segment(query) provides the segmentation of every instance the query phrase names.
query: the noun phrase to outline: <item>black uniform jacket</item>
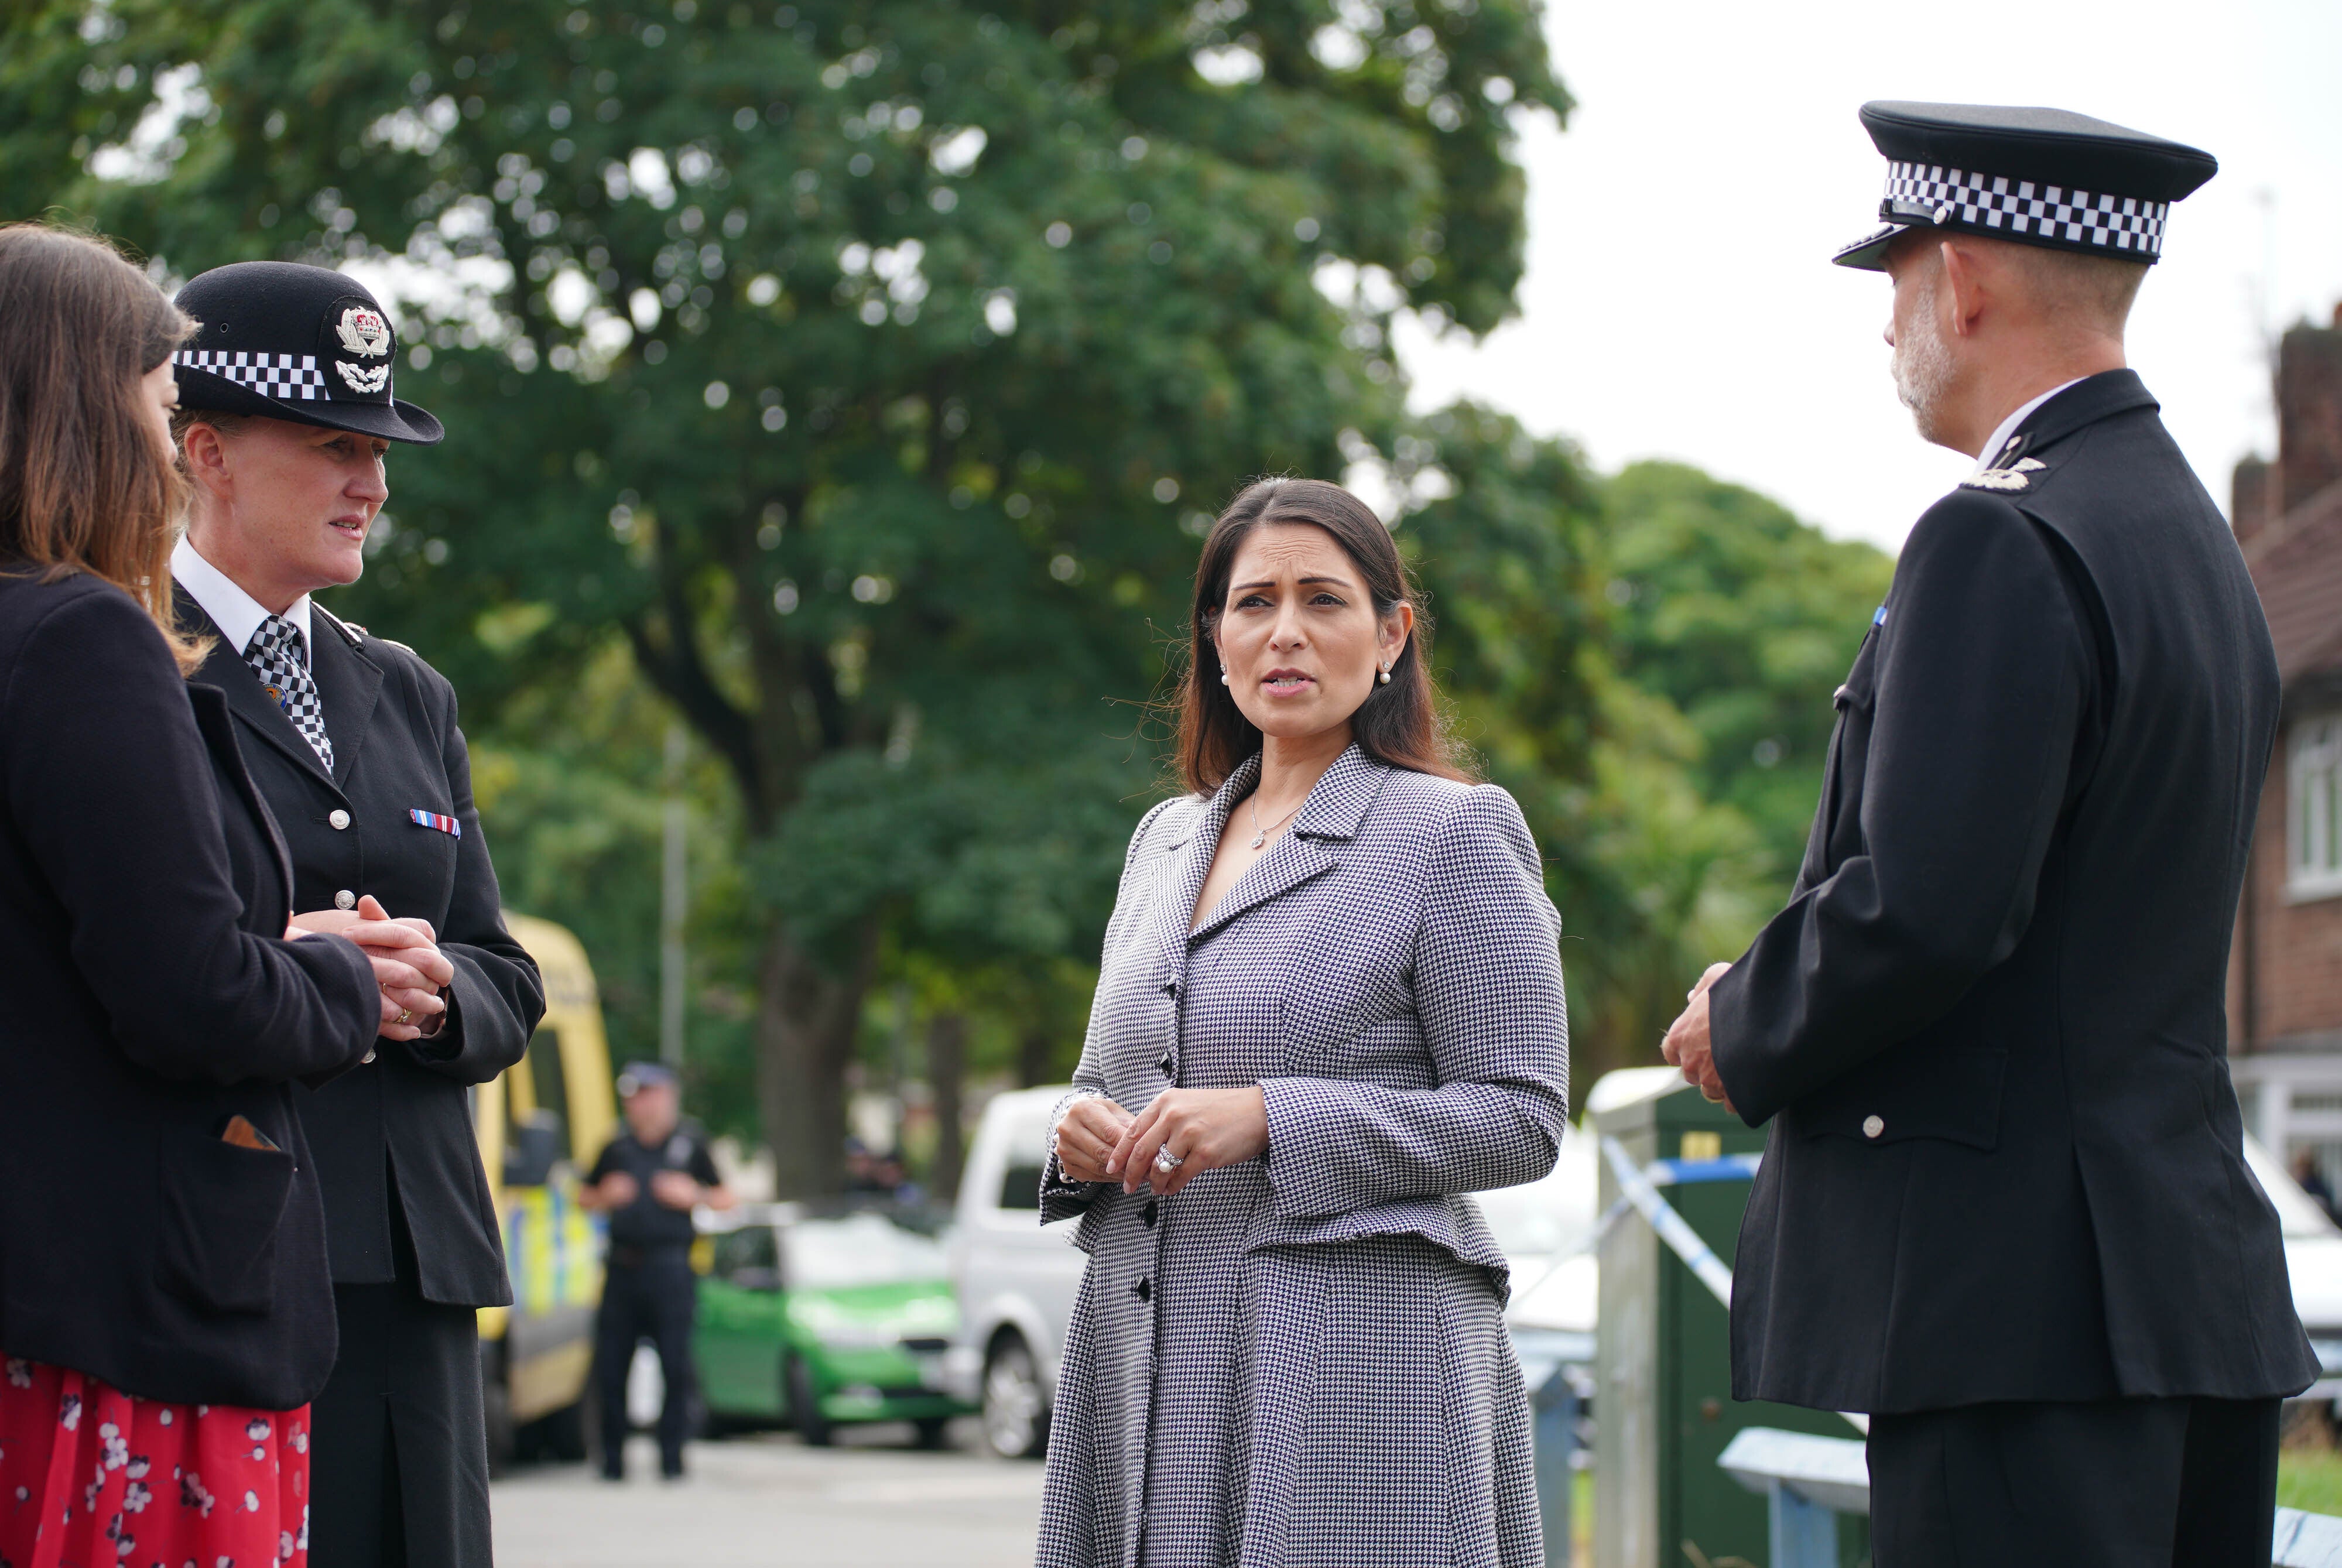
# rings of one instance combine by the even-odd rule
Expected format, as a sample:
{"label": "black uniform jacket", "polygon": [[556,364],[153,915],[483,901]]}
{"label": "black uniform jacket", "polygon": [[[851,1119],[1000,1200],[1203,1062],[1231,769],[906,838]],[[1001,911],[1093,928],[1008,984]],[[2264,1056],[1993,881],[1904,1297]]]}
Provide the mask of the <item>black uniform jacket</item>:
{"label": "black uniform jacket", "polygon": [[[195,678],[225,693],[256,784],[276,814],[291,852],[298,910],[336,908],[338,894],[375,895],[394,916],[429,919],[455,970],[447,1025],[436,1038],[382,1046],[375,1061],[300,1099],[301,1114],[321,1164],[334,1282],[378,1284],[395,1278],[390,1228],[391,1180],[412,1233],[424,1298],[446,1304],[495,1305],[511,1302],[498,1222],[478,1156],[465,1092],[521,1059],[545,1005],[536,966],[504,926],[495,877],[473,803],[466,751],[451,685],[410,649],[370,635],[313,606],[312,671],[335,759],[331,775],[291,721],[264,693],[249,665],[223,639]],[[181,591],[182,620],[215,634],[208,617]],[[461,834],[413,821],[413,811],[455,820]]]}
{"label": "black uniform jacket", "polygon": [[[322,1388],[336,1351],[319,1183],[285,1079],[331,1077],[368,1050],[379,1024],[379,999],[365,956],[339,938],[280,940],[291,908],[291,871],[267,812],[245,771],[224,704],[182,680],[151,620],[120,590],[86,575],[45,584],[23,574],[0,576],[0,953],[6,953],[6,1003],[0,1015],[0,1351],[88,1373],[136,1396],[285,1410]],[[240,1114],[277,1148],[238,1147],[219,1134]]]}
{"label": "black uniform jacket", "polygon": [[1732,1318],[1735,1395],[1841,1410],[1902,1412],[1991,1401],[2293,1393],[2318,1371],[2293,1308],[2277,1218],[2240,1155],[2241,1115],[2226,1062],[2225,986],[2230,934],[2277,713],[2278,680],[2267,626],[2236,543],[2131,371],[2092,376],[2051,398],[2019,428],[2020,444],[1928,510],[1907,538],[1887,604],[1847,679],[1818,814],[1793,900],[1711,992],[1716,1070],[1742,1117],[1774,1124],[1739,1237]]}
{"label": "black uniform jacket", "polygon": [[641,1253],[653,1249],[671,1250],[678,1255],[688,1250],[696,1234],[691,1212],[673,1209],[660,1203],[651,1192],[654,1176],[665,1170],[682,1171],[705,1186],[716,1186],[722,1182],[702,1129],[691,1122],[681,1122],[655,1147],[646,1147],[628,1128],[622,1128],[606,1145],[585,1180],[596,1184],[614,1172],[625,1172],[635,1180],[637,1191],[633,1203],[608,1213],[607,1233],[615,1263],[639,1262]]}

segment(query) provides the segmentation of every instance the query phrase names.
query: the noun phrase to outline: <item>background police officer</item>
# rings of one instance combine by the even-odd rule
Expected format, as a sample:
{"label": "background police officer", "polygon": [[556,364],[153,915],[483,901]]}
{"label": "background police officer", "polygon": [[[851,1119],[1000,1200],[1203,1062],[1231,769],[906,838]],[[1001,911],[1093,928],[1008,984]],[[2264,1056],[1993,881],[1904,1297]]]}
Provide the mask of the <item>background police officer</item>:
{"label": "background police officer", "polygon": [[604,1294],[597,1319],[596,1360],[605,1478],[624,1479],[624,1443],[627,1433],[626,1380],[636,1344],[646,1338],[655,1343],[666,1387],[658,1430],[663,1476],[681,1477],[695,1375],[690,1350],[697,1283],[689,1261],[695,1206],[729,1209],[736,1200],[721,1180],[700,1129],[680,1120],[678,1084],[672,1071],[655,1063],[629,1064],[617,1080],[627,1126],[602,1150],[579,1196],[586,1207],[607,1212],[609,1245]]}
{"label": "background police officer", "polygon": [[2235,539],[2124,358],[2125,321],[2177,202],[2214,175],[2199,150],[2062,111],[1881,102],[1861,115],[1889,166],[1884,226],[1837,259],[1890,275],[1895,379],[1925,438],[1977,458],[1977,469],[1914,525],[1875,624],[1845,684],[1820,807],[1793,898],[1737,963],[1712,971],[1667,1038],[1667,1054],[1703,1092],[1773,1127],[1740,1234],[1731,1311],[1735,1396],[1868,1413],[1874,1535],[1879,1568],[2029,1564],[2259,1568],[2270,1556],[2280,1402],[2319,1371],[2292,1306],[2278,1222],[2242,1157],[2240,1113],[2224,1057],[2227,948],[2277,713],[2278,679],[2268,632]]}
{"label": "background police officer", "polygon": [[297,1099],[323,1193],[341,1348],[331,1380],[315,1403],[311,1549],[318,1563],[484,1568],[492,1558],[475,1309],[510,1303],[498,1223],[477,1154],[466,1093],[522,1058],[545,1004],[536,967],[503,924],[498,887],[472,796],[467,751],[451,684],[411,649],[335,618],[310,594],[360,577],[366,539],[389,493],[385,460],[390,444],[435,444],[440,423],[392,394],[398,342],[388,315],[354,278],[316,266],[258,261],[219,267],[188,282],[176,302],[201,327],[175,356],[182,412],[174,423],[193,490],[187,530],[172,560],[183,621],[218,642],[193,679],[224,692],[252,778],[275,815],[291,857],[300,924],[331,930],[385,911],[433,938],[432,993],[388,992],[402,1010],[366,1064]]}

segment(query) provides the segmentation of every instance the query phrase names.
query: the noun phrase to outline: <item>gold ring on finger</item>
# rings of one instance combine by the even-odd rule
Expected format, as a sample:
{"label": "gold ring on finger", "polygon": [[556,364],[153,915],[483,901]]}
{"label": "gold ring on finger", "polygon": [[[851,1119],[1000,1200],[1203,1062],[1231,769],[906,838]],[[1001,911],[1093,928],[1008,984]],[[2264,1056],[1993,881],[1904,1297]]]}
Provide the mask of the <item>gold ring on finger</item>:
{"label": "gold ring on finger", "polygon": [[397,1024],[405,1025],[409,1023],[411,1016],[411,1009],[402,1008],[396,1020]]}

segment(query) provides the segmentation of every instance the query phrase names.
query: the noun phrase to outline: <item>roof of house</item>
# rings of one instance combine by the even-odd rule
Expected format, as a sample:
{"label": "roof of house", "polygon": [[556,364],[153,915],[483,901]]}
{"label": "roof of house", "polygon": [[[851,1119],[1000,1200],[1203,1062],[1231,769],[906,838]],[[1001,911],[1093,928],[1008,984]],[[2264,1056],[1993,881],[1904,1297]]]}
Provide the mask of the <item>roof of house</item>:
{"label": "roof of house", "polygon": [[2247,542],[2244,551],[2268,622],[2282,678],[2288,683],[2307,675],[2342,670],[2342,482],[2318,492]]}

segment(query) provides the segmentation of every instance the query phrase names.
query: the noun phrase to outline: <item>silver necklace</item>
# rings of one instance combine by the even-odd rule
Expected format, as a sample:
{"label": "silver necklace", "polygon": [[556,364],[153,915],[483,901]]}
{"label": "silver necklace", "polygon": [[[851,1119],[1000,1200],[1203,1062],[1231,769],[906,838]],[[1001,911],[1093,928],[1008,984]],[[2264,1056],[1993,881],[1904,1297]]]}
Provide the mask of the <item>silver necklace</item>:
{"label": "silver necklace", "polygon": [[1256,833],[1248,846],[1256,852],[1263,847],[1268,832],[1280,826],[1296,814],[1306,802],[1306,795],[1292,808],[1264,828],[1260,824],[1257,810],[1257,797],[1256,793],[1250,802],[1251,815]]}

